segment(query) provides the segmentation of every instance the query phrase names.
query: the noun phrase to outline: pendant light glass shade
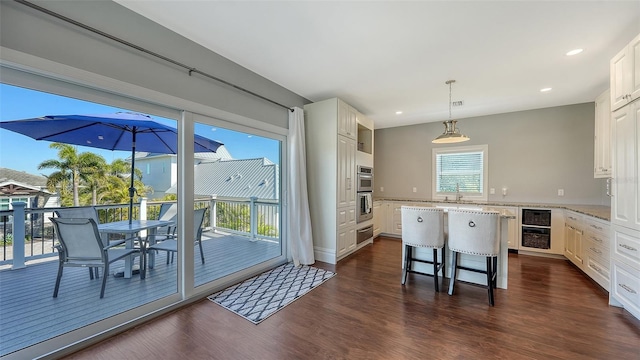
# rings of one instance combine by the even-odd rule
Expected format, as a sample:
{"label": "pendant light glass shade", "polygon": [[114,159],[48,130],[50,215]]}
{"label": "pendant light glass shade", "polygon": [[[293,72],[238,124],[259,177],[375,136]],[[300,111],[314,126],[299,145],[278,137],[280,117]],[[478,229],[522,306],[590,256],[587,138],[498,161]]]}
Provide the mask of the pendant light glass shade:
{"label": "pendant light glass shade", "polygon": [[445,143],[455,143],[462,142],[470,140],[469,137],[460,133],[456,126],[457,121],[451,119],[451,108],[452,104],[451,99],[451,84],[455,82],[455,80],[449,80],[445,83],[450,87],[449,96],[449,120],[443,122],[445,129],[444,133],[437,137],[436,139],[432,140],[432,143],[440,144]]}
{"label": "pendant light glass shade", "polygon": [[456,126],[457,120],[448,120],[443,122],[445,126],[445,130],[443,134],[442,134],[432,141],[432,143],[438,143],[436,144],[447,143],[455,143],[462,142],[470,140],[469,137],[460,133]]}

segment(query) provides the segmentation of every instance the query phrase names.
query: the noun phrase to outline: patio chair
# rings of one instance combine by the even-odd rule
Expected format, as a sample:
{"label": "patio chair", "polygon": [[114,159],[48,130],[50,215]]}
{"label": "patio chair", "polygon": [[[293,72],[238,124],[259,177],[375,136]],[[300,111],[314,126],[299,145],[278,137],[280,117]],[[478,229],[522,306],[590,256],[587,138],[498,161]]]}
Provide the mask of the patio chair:
{"label": "patio chair", "polygon": [[[177,240],[174,236],[168,237],[160,234],[156,240],[155,235],[149,235],[153,243],[147,248],[150,250],[167,251],[167,264],[171,263],[169,255],[176,253],[178,248]],[[203,208],[194,210],[194,232],[195,236],[194,241],[194,246],[198,244],[202,263],[203,265],[205,261],[201,240],[202,236],[202,226],[207,208]],[[172,255],[171,259],[173,259]]]}
{"label": "patio chair", "polygon": [[[97,210],[92,206],[84,206],[80,207],[63,208],[54,211],[54,212],[58,218],[88,218],[93,219],[96,224],[100,224],[98,217]],[[126,241],[124,240],[109,240],[108,245],[115,246],[122,244]],[[94,269],[95,271],[95,276],[98,277],[98,268],[89,268],[90,272],[90,279],[94,278]],[[62,251],[64,250],[60,247],[56,247],[58,250],[60,256],[63,256]]]}
{"label": "patio chair", "polygon": [[98,231],[97,223],[92,218],[50,218],[54,225],[59,237],[61,251],[57,276],[53,296],[55,299],[57,297],[64,267],[76,267],[103,268],[103,275],[100,298],[103,298],[107,279],[109,272],[109,265],[114,262],[123,258],[140,252],[140,249],[112,248],[116,245],[104,245]]}
{"label": "patio chair", "polygon": [[[160,208],[158,218],[158,220],[175,221],[177,216],[177,203],[163,203]],[[170,238],[175,236],[176,226],[168,226],[157,229],[156,234],[156,241],[161,241],[161,236],[165,236],[166,238]]]}

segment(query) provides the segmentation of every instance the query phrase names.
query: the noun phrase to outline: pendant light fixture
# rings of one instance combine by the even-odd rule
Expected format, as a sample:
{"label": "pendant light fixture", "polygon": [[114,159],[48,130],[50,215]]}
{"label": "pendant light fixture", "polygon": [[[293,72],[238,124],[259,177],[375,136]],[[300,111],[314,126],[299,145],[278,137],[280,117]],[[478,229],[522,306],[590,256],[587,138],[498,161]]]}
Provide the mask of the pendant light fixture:
{"label": "pendant light fixture", "polygon": [[451,86],[456,80],[449,80],[445,82],[449,87],[449,120],[443,122],[445,129],[444,133],[437,137],[436,139],[432,140],[432,143],[440,144],[443,143],[455,143],[462,142],[470,140],[469,137],[460,133],[456,126],[457,121],[451,119],[451,109],[452,105],[451,94]]}

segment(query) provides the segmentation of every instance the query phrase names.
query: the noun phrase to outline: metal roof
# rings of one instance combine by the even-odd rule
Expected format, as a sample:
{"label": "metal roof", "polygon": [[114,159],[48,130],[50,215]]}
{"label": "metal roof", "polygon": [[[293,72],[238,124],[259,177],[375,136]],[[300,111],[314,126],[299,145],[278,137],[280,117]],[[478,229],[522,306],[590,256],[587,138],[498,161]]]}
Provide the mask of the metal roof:
{"label": "metal roof", "polygon": [[[194,195],[217,195],[223,197],[234,197],[243,198],[256,197],[260,199],[279,199],[279,166],[275,164],[266,158],[258,158],[254,159],[244,159],[224,160],[212,162],[203,162],[194,166]],[[176,193],[176,184],[165,192]]]}

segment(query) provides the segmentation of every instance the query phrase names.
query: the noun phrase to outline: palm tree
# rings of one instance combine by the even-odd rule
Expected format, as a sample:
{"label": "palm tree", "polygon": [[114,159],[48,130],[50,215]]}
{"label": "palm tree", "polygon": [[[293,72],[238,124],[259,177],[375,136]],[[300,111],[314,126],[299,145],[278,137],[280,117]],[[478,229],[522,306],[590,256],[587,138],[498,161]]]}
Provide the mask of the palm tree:
{"label": "palm tree", "polygon": [[77,148],[69,144],[57,143],[52,143],[49,148],[58,149],[58,159],[52,159],[44,161],[38,165],[38,169],[56,169],[57,171],[51,174],[48,178],[48,184],[51,190],[55,190],[55,186],[62,185],[67,181],[71,182],[74,206],[79,206],[79,189],[83,173],[90,173],[107,162],[102,157],[96,154],[89,152],[78,153]]}

